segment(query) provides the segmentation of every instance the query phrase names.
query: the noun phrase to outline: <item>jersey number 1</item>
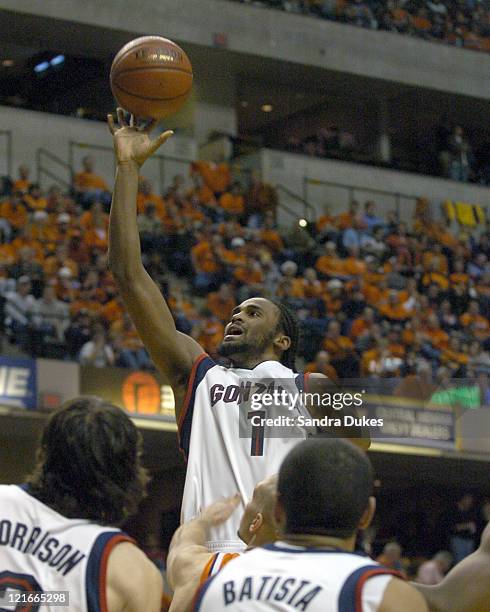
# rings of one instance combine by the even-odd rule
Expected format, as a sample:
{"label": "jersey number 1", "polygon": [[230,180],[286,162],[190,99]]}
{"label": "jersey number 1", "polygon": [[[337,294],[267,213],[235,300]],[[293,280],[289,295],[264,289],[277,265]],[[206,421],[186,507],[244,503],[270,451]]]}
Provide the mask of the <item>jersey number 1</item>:
{"label": "jersey number 1", "polygon": [[265,418],[266,414],[266,410],[256,410],[247,414],[247,417],[250,421],[253,417],[255,420],[259,420],[260,424],[252,424],[251,445],[251,456],[263,456],[264,438],[264,434],[265,426],[263,422]]}

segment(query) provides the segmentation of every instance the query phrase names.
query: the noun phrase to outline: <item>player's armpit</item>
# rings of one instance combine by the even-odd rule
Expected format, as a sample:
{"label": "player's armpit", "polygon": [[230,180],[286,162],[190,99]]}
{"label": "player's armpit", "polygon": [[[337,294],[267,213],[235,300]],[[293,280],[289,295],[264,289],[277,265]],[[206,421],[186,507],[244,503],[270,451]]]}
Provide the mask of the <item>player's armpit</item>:
{"label": "player's armpit", "polygon": [[114,548],[109,557],[106,582],[106,591],[108,607],[108,612],[151,612],[160,612],[163,590],[163,582],[160,573],[156,567],[139,548],[130,543],[121,543]]}
{"label": "player's armpit", "polygon": [[382,601],[377,612],[428,612],[427,604],[421,594],[412,586],[408,583],[398,578],[392,578],[386,587]]}

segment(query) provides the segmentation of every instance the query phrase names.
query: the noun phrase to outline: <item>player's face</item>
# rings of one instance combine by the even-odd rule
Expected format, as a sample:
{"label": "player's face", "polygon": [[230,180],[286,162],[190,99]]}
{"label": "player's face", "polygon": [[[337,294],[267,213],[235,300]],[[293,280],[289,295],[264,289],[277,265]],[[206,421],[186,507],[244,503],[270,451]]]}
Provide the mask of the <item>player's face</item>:
{"label": "player's face", "polygon": [[250,353],[261,354],[271,345],[275,337],[279,313],[277,308],[274,304],[263,298],[252,298],[243,302],[233,310],[230,323],[225,327],[224,338],[218,352],[223,356],[228,357]]}

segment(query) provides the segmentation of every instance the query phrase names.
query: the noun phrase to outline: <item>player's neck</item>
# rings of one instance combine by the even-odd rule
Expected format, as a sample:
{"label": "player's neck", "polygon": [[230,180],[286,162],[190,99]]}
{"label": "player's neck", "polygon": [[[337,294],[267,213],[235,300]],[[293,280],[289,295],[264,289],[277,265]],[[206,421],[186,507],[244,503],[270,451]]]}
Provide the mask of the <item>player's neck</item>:
{"label": "player's neck", "polygon": [[285,542],[291,545],[318,548],[328,548],[341,549],[350,552],[354,551],[355,547],[355,535],[349,538],[344,539],[326,536],[307,534],[285,534],[281,539]]}
{"label": "player's neck", "polygon": [[232,367],[240,369],[254,369],[258,365],[266,361],[279,361],[276,355],[262,354],[264,355],[257,356],[241,355],[236,358],[231,359]]}

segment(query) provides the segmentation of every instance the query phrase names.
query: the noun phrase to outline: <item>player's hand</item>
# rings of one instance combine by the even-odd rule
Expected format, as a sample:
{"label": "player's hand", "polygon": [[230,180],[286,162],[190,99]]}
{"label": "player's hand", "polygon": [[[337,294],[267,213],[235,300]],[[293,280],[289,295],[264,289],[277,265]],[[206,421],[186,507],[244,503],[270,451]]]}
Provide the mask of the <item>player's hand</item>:
{"label": "player's hand", "polygon": [[203,510],[199,519],[205,523],[207,527],[211,527],[219,525],[225,522],[231,516],[238,506],[241,500],[241,497],[238,493],[233,496],[215,502]]}
{"label": "player's hand", "polygon": [[134,117],[132,114],[128,125],[124,116],[124,112],[122,108],[117,108],[117,118],[118,122],[117,126],[111,113],[107,117],[109,129],[113,136],[116,159],[119,164],[132,161],[141,167],[146,160],[164,143],[173,135],[173,131],[167,131],[152,140],[148,134],[157,122],[153,121],[145,128],[136,127]]}

